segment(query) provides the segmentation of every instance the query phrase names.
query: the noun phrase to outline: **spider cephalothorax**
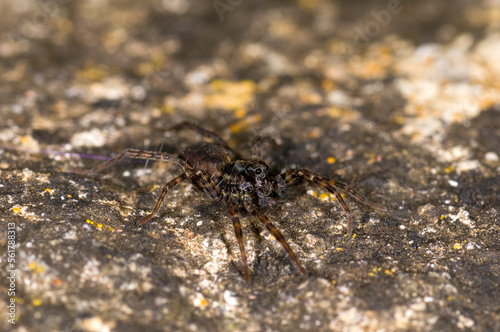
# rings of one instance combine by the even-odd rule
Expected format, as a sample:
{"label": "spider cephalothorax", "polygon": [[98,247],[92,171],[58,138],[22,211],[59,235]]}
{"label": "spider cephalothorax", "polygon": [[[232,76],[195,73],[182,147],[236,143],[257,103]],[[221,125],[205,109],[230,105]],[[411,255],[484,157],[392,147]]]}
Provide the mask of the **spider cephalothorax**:
{"label": "spider cephalothorax", "polygon": [[252,159],[241,159],[230,149],[225,141],[216,134],[191,123],[183,122],[168,130],[190,129],[213,141],[211,143],[205,142],[195,144],[182,151],[178,157],[164,152],[145,151],[129,149],[119,155],[89,171],[77,171],[84,174],[93,174],[124,158],[166,161],[175,162],[182,173],[165,185],[153,210],[149,215],[140,220],[141,225],[157,213],[168,191],[178,184],[187,179],[201,191],[205,192],[213,198],[225,202],[231,216],[243,263],[245,280],[249,280],[247,261],[243,242],[242,229],[238,215],[239,211],[243,210],[257,217],[262,224],[278,239],[303,274],[305,271],[285,239],[264,213],[265,208],[278,198],[282,198],[286,187],[295,182],[307,180],[334,194],[348,216],[348,235],[352,233],[352,214],[339,191],[343,191],[362,203],[380,211],[386,211],[385,207],[369,201],[351,188],[344,184],[304,169],[293,168],[279,172],[271,168],[258,157],[258,148],[255,143],[252,147],[253,154]]}
{"label": "spider cephalothorax", "polygon": [[254,208],[259,208],[266,207],[269,203],[271,198],[281,194],[280,189],[276,184],[276,180],[273,173],[269,173],[269,167],[262,161],[256,159],[254,160],[237,160],[229,164],[225,168],[220,187],[226,187],[229,194],[222,197],[232,204],[237,204],[242,205],[249,213]]}

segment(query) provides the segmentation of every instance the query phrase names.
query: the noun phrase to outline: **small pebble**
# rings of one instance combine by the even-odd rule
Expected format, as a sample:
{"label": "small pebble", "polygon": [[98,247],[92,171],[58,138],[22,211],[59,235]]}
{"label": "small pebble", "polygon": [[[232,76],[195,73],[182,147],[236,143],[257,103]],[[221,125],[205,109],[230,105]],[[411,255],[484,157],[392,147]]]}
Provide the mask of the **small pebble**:
{"label": "small pebble", "polygon": [[499,157],[495,152],[489,151],[491,152],[487,152],[484,157],[486,162],[497,162],[499,161]]}

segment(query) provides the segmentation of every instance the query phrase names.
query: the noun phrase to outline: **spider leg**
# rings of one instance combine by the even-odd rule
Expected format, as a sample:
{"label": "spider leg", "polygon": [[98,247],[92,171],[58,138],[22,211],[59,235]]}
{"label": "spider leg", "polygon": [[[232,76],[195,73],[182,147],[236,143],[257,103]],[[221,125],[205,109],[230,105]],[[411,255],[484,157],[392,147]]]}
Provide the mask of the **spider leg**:
{"label": "spider leg", "polygon": [[350,187],[343,183],[336,181],[332,179],[328,179],[329,184],[334,187],[336,187],[346,192],[354,198],[360,202],[364,204],[382,212],[387,212],[387,208],[385,206],[372,202],[368,200],[360,194]]}
{"label": "spider leg", "polygon": [[181,174],[181,175],[168,182],[163,188],[161,193],[159,199],[158,199],[153,211],[148,215],[139,221],[139,225],[144,223],[155,215],[158,211],[165,197],[169,190],[170,190],[180,183],[186,179],[187,179],[187,175],[185,174]]}
{"label": "spider leg", "polygon": [[229,149],[229,148],[227,144],[220,136],[213,132],[205,129],[193,123],[185,121],[171,127],[167,129],[167,131],[187,129],[193,130],[194,131],[200,134],[201,136],[212,139],[214,142],[216,144],[227,149]]}
{"label": "spider leg", "polygon": [[89,170],[70,169],[71,172],[76,173],[87,175],[92,175],[99,172],[117,162],[121,160],[126,158],[131,159],[135,159],[167,161],[172,161],[176,163],[179,167],[184,168],[188,167],[186,163],[182,160],[168,153],[164,152],[145,151],[133,149],[127,149],[120,154],[105,162]]}
{"label": "spider leg", "polygon": [[89,170],[78,170],[72,169],[71,172],[87,175],[92,175],[98,172],[125,158],[132,159],[138,159],[162,161],[172,161],[176,163],[182,171],[181,175],[168,182],[163,188],[159,198],[152,213],[148,215],[139,221],[140,225],[145,222],[155,215],[158,211],[168,191],[184,180],[189,176],[185,173],[192,169],[186,162],[168,153],[164,152],[145,151],[133,149],[127,149],[120,154],[109,160]]}
{"label": "spider leg", "polygon": [[296,264],[300,270],[302,274],[306,274],[305,270],[300,263],[297,258],[288,244],[286,240],[279,230],[273,225],[265,215],[259,212],[255,213],[253,213],[261,222],[282,245],[292,259]]}
{"label": "spider leg", "polygon": [[349,239],[350,238],[352,234],[352,213],[350,209],[347,205],[339,192],[332,188],[330,188],[334,190],[329,190],[330,192],[334,192],[335,195],[337,199],[340,203],[342,207],[346,213],[348,218],[347,229]]}
{"label": "spider leg", "polygon": [[199,190],[208,194],[212,199],[217,199],[218,195],[217,186],[211,177],[207,176],[208,175],[199,170],[195,170],[191,168],[192,169],[183,172],[187,173],[190,180],[197,188]]}
{"label": "spider leg", "polygon": [[325,178],[318,174],[312,172],[306,169],[293,169],[281,174],[287,185],[297,180],[303,180],[304,178],[314,183],[320,187],[334,194],[348,216],[348,226],[347,224],[348,235],[351,236],[352,232],[352,212],[345,202],[338,190],[344,191],[360,202],[376,210],[384,212],[387,211],[387,208],[379,204],[370,201],[350,187],[343,183],[331,179]]}
{"label": "spider leg", "polygon": [[244,247],[242,229],[241,223],[240,223],[236,208],[232,205],[230,205],[229,208],[229,212],[231,216],[234,228],[235,234],[236,237],[239,245],[241,255],[244,267],[244,273],[245,279],[248,283],[249,280],[249,276],[246,255]]}
{"label": "spider leg", "polygon": [[268,142],[273,143],[276,145],[278,145],[275,138],[274,138],[270,136],[257,136],[253,138],[251,145],[252,159],[262,159],[262,156],[261,145]]}

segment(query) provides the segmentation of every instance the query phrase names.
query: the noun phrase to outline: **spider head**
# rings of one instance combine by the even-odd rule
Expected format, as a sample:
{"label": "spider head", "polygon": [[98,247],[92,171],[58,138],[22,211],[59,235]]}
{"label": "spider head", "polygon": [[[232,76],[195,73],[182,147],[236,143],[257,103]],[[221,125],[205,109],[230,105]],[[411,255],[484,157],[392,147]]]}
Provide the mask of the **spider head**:
{"label": "spider head", "polygon": [[275,186],[274,184],[275,180],[269,169],[268,165],[259,160],[238,160],[226,165],[224,172],[224,177],[225,183],[231,186],[240,193],[239,197],[245,197],[247,199],[260,206],[265,206],[269,205],[269,198],[272,194]]}
{"label": "spider head", "polygon": [[224,172],[227,177],[233,179],[232,183],[235,184],[238,182],[249,182],[257,185],[263,181],[265,181],[268,176],[268,165],[263,162],[259,160],[238,160],[231,163],[226,166]]}

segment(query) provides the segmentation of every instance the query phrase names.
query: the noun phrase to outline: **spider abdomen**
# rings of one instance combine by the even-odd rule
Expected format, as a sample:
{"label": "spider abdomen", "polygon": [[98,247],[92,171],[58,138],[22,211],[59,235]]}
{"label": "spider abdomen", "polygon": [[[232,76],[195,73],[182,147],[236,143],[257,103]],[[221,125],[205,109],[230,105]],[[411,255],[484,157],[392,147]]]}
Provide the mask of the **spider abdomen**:
{"label": "spider abdomen", "polygon": [[188,147],[180,154],[180,158],[187,162],[188,165],[209,175],[215,177],[221,177],[225,166],[235,160],[235,156],[233,152],[219,145],[211,143],[201,142]]}

